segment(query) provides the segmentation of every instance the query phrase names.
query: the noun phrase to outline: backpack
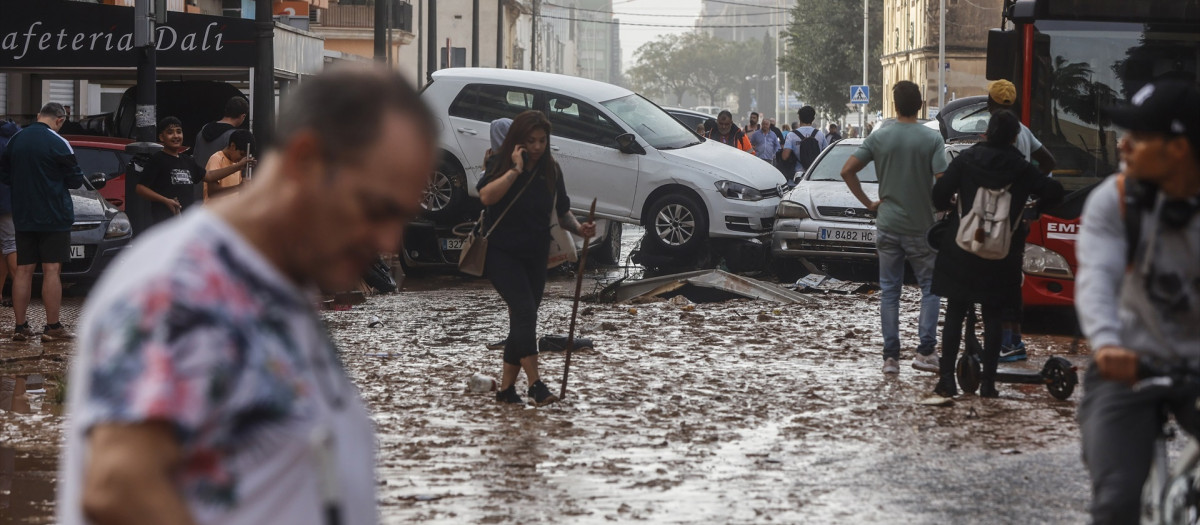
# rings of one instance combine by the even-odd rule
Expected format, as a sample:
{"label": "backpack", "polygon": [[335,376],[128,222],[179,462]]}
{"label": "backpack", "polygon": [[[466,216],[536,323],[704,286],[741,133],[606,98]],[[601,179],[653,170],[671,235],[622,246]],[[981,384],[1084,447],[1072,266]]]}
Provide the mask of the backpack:
{"label": "backpack", "polygon": [[797,131],[796,133],[802,138],[799,144],[797,153],[798,161],[797,168],[802,167],[807,168],[812,166],[814,162],[821,152],[820,142],[814,137],[821,131],[814,129],[812,133],[806,138]]}
{"label": "backpack", "polygon": [[962,212],[962,200],[960,195],[958,206],[960,222],[956,237],[957,244],[964,250],[981,258],[991,260],[1001,260],[1008,256],[1014,229],[1009,219],[1012,199],[1010,185],[999,189],[991,189],[980,186],[977,190],[972,208],[965,216]]}

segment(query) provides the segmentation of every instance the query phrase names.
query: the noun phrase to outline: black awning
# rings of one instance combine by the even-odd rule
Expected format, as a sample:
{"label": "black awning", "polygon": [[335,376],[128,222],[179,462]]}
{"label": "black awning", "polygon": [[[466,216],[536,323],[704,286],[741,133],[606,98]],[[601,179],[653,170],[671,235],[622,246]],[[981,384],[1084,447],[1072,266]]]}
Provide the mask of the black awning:
{"label": "black awning", "polygon": [[[134,8],[58,0],[0,0],[0,68],[58,68],[137,67],[137,58],[133,46]],[[254,20],[174,12],[170,12],[167,24],[157,29],[157,66],[162,67],[254,67],[256,58],[256,36]]]}

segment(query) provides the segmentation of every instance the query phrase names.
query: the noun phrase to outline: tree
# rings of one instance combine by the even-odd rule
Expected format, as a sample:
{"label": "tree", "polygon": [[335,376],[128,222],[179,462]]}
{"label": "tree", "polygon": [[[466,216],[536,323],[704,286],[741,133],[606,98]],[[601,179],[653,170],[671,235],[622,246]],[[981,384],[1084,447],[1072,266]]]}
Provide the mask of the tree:
{"label": "tree", "polygon": [[677,106],[682,104],[682,99],[691,87],[691,77],[684,64],[680,62],[678,54],[681,48],[681,35],[664,35],[655,40],[642,45],[636,52],[636,65],[629,70],[629,76],[635,90],[656,98],[674,96]]}
{"label": "tree", "polygon": [[694,32],[683,35],[680,51],[680,59],[689,72],[691,86],[696,90],[707,95],[710,105],[716,106],[720,100],[732,90],[738,87],[741,79],[733,76],[737,74],[739,58],[733,44],[702,32]]}
{"label": "tree", "polygon": [[[860,84],[862,80],[862,40],[863,28],[862,5],[857,2],[818,0],[798,0],[791,13],[791,21],[784,35],[789,47],[780,60],[781,69],[788,72],[792,89],[804,100],[823,113],[839,118],[848,113],[849,86]],[[882,56],[883,0],[869,0],[869,39],[871,47],[867,56],[875,58],[868,61],[868,84],[876,88],[878,94],[872,98],[868,110],[881,111],[882,66],[878,57]]]}
{"label": "tree", "polygon": [[[1061,106],[1070,113],[1077,114],[1066,108],[1074,101],[1084,97],[1085,88],[1094,72],[1086,62],[1068,62],[1066,58],[1060,55],[1055,57],[1053,70],[1051,74],[1051,96],[1056,103],[1052,104],[1056,133],[1059,138],[1064,138],[1059,117],[1059,107]],[[1080,105],[1074,105],[1073,109],[1079,109]]]}

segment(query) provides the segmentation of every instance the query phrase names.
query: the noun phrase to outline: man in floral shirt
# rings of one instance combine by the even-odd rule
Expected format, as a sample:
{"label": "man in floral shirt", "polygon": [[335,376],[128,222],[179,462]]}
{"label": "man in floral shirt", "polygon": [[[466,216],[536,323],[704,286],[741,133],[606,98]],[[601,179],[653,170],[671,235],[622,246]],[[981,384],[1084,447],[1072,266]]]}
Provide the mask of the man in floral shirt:
{"label": "man in floral shirt", "polygon": [[254,180],[239,199],[194,210],[142,238],[115,263],[138,268],[138,272],[111,272],[100,282],[85,308],[79,348],[72,372],[66,456],[62,464],[58,509],[60,523],[370,524],[376,522],[373,429],[361,399],[347,377],[314,307],[313,289],[337,290],[352,287],[380,252],[395,252],[406,220],[416,215],[433,159],[433,118],[404,79],[384,70],[356,68],[332,72],[306,82],[284,100],[274,146],[266,152]]}

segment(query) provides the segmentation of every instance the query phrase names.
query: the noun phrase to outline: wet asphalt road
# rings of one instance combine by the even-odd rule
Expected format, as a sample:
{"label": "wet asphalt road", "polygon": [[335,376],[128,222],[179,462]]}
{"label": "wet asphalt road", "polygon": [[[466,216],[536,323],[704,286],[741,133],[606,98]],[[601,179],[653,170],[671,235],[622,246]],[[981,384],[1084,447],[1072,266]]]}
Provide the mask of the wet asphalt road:
{"label": "wet asphalt road", "polygon": [[[1002,385],[1000,399],[986,400],[964,394],[953,407],[933,408],[916,404],[932,390],[936,376],[909,367],[916,338],[917,291],[905,291],[901,321],[905,351],[899,377],[882,376],[876,296],[811,296],[806,304],[783,306],[745,300],[711,304],[584,304],[580,334],[595,339],[597,348],[573,356],[568,398],[539,410],[497,405],[488,394],[467,393],[467,379],[476,372],[499,376],[500,354],[483,346],[506,335],[505,305],[485,281],[427,272],[409,278],[402,293],[370,298],[367,304],[326,315],[351,375],[360,388],[378,426],[379,499],[384,523],[594,523],[609,522],[694,523],[1083,523],[1088,499],[1087,475],[1080,461],[1075,411],[1080,391],[1067,401],[1054,401],[1043,387]],[[0,411],[0,523],[47,523],[52,512],[53,465],[63,420],[56,408],[33,395],[31,414]],[[542,333],[566,333],[574,281],[559,275],[550,282],[539,322]],[[1082,365],[1087,347],[1072,349],[1070,337],[1030,335],[1031,358],[1022,368],[1037,370],[1049,355],[1061,355]],[[49,360],[3,364],[0,374],[63,371],[71,349],[49,346]],[[543,374],[554,392],[562,380],[562,354],[543,354]],[[42,349],[0,343],[0,357],[35,355]],[[384,320],[380,327],[366,326],[374,315]],[[608,280],[612,271],[588,276]]]}

